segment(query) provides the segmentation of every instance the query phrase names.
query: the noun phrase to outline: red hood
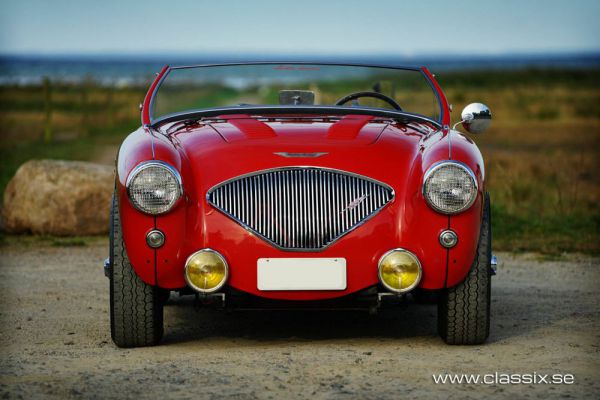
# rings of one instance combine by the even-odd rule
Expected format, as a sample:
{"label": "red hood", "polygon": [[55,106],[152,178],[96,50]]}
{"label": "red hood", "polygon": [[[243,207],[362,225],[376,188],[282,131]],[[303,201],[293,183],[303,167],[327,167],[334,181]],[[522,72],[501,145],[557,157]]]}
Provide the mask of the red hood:
{"label": "red hood", "polygon": [[350,141],[356,145],[366,145],[374,143],[389,122],[376,120],[371,116],[347,116],[341,119],[320,121],[316,119],[302,120],[284,119],[266,122],[243,115],[237,116],[228,116],[227,120],[211,124],[222,136],[229,143],[251,140],[265,140],[273,144],[291,145],[308,143],[319,144],[334,141],[340,144]]}
{"label": "red hood", "polygon": [[342,170],[356,173],[380,180],[393,186],[394,181],[402,179],[416,167],[420,168],[420,162],[415,163],[423,149],[424,132],[433,131],[430,126],[414,124],[410,126],[396,123],[390,120],[358,115],[339,118],[272,118],[266,119],[237,115],[182,129],[171,135],[172,141],[179,150],[195,178],[196,189],[205,194],[210,187],[223,181],[246,173],[286,166],[316,166]]}

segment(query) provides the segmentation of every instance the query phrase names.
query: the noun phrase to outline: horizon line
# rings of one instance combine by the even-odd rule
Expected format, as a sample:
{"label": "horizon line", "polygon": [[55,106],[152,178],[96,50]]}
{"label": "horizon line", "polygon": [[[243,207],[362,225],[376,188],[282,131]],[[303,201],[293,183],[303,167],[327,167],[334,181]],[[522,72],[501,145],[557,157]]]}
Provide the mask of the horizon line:
{"label": "horizon line", "polygon": [[87,57],[91,58],[102,57],[136,58],[177,57],[207,57],[216,56],[239,57],[252,56],[262,58],[276,56],[288,58],[291,56],[298,57],[312,56],[317,57],[337,58],[346,57],[359,58],[372,57],[403,58],[407,59],[440,57],[447,58],[458,58],[475,57],[482,58],[527,57],[566,57],[571,56],[600,57],[600,49],[588,50],[565,50],[543,51],[512,51],[491,53],[487,52],[432,52],[410,53],[389,53],[385,52],[337,53],[333,54],[325,52],[309,52],[258,51],[226,52],[219,51],[201,52],[164,51],[146,52],[126,52],[118,51],[96,52],[59,52],[55,53],[41,52],[6,52],[0,51],[0,57],[7,58],[12,57],[16,58],[21,57],[64,58],[71,57]]}

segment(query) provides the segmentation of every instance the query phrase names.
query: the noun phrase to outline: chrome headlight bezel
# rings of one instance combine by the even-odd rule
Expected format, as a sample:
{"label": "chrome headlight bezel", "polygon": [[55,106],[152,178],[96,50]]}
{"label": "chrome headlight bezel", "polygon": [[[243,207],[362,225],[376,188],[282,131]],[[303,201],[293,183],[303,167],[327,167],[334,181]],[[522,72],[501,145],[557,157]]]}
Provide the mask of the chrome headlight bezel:
{"label": "chrome headlight bezel", "polygon": [[[449,160],[445,160],[437,163],[431,166],[424,175],[422,187],[422,194],[429,206],[437,212],[447,215],[454,215],[465,211],[473,205],[477,197],[479,190],[477,179],[475,175],[467,165],[461,162]],[[473,191],[469,201],[464,204],[459,208],[450,210],[448,209],[444,209],[440,207],[432,201],[427,190],[428,180],[437,172],[441,169],[448,166],[456,167],[465,172],[472,182],[473,187]]]}
{"label": "chrome headlight bezel", "polygon": [[[229,278],[229,265],[227,261],[223,255],[217,251],[210,248],[204,248],[193,253],[188,257],[184,265],[184,278],[189,287],[196,291],[200,293],[207,294],[216,292],[220,290],[227,282]],[[195,284],[189,276],[189,268],[191,260],[196,256],[204,253],[209,253],[213,254],[219,258],[222,263],[224,267],[224,274],[222,280],[214,287],[209,289],[201,288]]]}
{"label": "chrome headlight bezel", "polygon": [[[127,194],[130,202],[136,209],[146,214],[153,215],[160,215],[168,212],[176,205],[183,194],[183,188],[181,176],[175,168],[166,162],[155,160],[140,163],[132,170],[128,176],[126,183]],[[150,168],[159,168],[165,170],[172,176],[176,184],[176,194],[172,201],[160,210],[152,210],[140,203],[132,193],[131,188],[134,181],[139,175],[141,173]]]}
{"label": "chrome headlight bezel", "polygon": [[[396,248],[388,251],[381,256],[378,262],[378,278],[380,283],[388,290],[395,293],[406,293],[416,288],[420,283],[422,279],[423,275],[423,270],[422,265],[418,257],[412,252],[403,248]],[[391,286],[383,279],[383,264],[386,258],[396,252],[404,253],[411,257],[416,264],[418,268],[418,274],[416,280],[412,284],[407,287],[402,289],[398,289]]]}

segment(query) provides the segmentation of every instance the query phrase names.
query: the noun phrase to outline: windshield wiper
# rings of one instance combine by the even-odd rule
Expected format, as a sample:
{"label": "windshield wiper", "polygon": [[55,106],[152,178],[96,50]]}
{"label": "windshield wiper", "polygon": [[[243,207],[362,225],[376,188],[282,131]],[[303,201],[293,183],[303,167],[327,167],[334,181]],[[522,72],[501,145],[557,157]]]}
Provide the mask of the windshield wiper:
{"label": "windshield wiper", "polygon": [[191,127],[195,127],[200,125],[199,120],[195,119],[188,119],[181,121],[174,124],[166,131],[167,135],[170,135],[176,133],[182,129],[186,129]]}

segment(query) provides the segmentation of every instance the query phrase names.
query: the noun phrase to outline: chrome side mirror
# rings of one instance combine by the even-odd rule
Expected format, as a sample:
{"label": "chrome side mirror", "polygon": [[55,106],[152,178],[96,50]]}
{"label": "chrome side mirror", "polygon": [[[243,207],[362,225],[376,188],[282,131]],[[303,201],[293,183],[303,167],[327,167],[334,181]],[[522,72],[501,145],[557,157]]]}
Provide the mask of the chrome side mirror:
{"label": "chrome side mirror", "polygon": [[[489,126],[491,122],[492,116],[490,109],[485,105],[481,103],[471,103],[462,110],[460,122],[466,131],[475,134],[483,133]],[[455,128],[458,123],[453,126]]]}

